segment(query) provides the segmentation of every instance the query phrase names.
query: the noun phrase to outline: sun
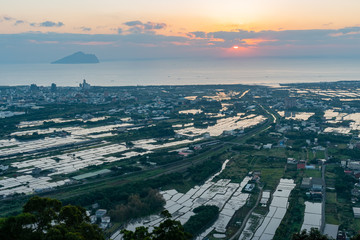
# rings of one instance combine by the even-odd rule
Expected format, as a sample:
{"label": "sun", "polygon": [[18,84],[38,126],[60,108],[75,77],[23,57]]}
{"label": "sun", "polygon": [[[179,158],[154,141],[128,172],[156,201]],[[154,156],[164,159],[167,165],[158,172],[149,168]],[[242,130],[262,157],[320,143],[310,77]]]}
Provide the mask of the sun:
{"label": "sun", "polygon": [[236,45],[231,48],[235,49],[238,49],[240,47]]}

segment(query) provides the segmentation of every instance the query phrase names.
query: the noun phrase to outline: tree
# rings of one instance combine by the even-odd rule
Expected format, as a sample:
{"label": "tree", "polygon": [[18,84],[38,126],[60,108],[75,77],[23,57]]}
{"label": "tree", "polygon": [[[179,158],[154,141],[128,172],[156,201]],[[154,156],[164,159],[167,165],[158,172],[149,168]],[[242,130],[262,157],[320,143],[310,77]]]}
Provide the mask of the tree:
{"label": "tree", "polygon": [[310,232],[307,233],[307,231],[305,229],[299,233],[297,233],[293,234],[292,239],[293,240],[328,240],[328,238],[324,235],[322,235],[318,229],[312,228],[311,228]]}
{"label": "tree", "polygon": [[218,218],[219,212],[219,208],[216,206],[211,205],[208,205],[204,206],[199,206],[192,211],[196,214],[192,216],[191,216],[189,220],[184,224],[184,228],[185,230],[193,235],[197,234],[207,226]]}
{"label": "tree", "polygon": [[19,215],[7,218],[0,222],[0,239],[5,240],[77,240],[104,240],[102,232],[96,225],[90,224],[84,208],[70,205],[64,206],[63,207],[61,202],[57,200],[48,198],[43,198],[35,196],[26,203],[23,208],[23,213],[19,214]]}
{"label": "tree", "polygon": [[160,214],[167,219],[158,226],[156,228],[155,226],[153,232],[149,233],[147,228],[143,226],[136,228],[135,232],[130,231],[125,229],[121,231],[123,235],[124,240],[170,240],[168,239],[175,240],[188,240],[192,238],[191,234],[185,232],[183,227],[180,222],[171,219],[171,215],[166,209]]}
{"label": "tree", "polygon": [[350,239],[353,240],[360,240],[360,234],[358,234],[354,236]]}

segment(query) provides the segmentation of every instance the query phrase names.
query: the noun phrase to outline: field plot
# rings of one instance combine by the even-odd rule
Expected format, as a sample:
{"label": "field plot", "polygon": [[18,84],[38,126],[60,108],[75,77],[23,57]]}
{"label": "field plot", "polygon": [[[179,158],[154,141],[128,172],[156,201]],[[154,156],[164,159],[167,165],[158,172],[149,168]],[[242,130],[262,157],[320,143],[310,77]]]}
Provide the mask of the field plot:
{"label": "field plot", "polygon": [[[97,166],[109,162],[119,161],[133,157],[151,153],[155,150],[194,142],[202,139],[200,138],[192,140],[185,140],[169,142],[162,144],[155,144],[157,143],[155,139],[149,139],[134,141],[134,145],[132,149],[127,148],[125,143],[115,144],[111,144],[104,141],[102,146],[77,151],[70,153],[66,153],[52,156],[33,159],[11,163],[11,166],[17,168],[17,173],[21,174],[24,176],[30,176],[36,168],[42,171],[49,171],[45,180],[41,181],[41,186],[35,187],[30,186],[25,182],[17,181],[16,178],[5,178],[6,182],[19,182],[19,186],[15,188],[0,183],[5,187],[0,188],[0,195],[6,196],[17,193],[22,193],[29,194],[38,191],[53,188],[65,184],[61,181],[57,184],[49,182],[52,176],[72,173],[90,166]],[[120,153],[121,157],[108,156],[116,153]],[[136,151],[136,149],[142,149],[142,151]]]}
{"label": "field plot", "polygon": [[360,97],[360,89],[342,90],[336,90],[312,89],[304,89],[300,90],[299,88],[298,93],[309,93],[325,97],[331,97],[329,98],[339,97],[340,99],[345,101],[349,99],[354,100]]}
{"label": "field plot", "polygon": [[310,112],[292,112],[278,111],[278,113],[281,117],[285,117],[286,120],[292,119],[297,120],[301,120],[305,121],[309,119],[310,117],[314,115],[314,113]]}
{"label": "field plot", "polygon": [[29,194],[34,192],[38,192],[42,191],[63,185],[70,182],[70,180],[68,179],[55,182],[50,182],[51,178],[49,177],[43,177],[35,178],[30,175],[24,175],[14,178],[5,178],[2,180],[0,180],[0,193],[0,197],[5,197],[9,195],[17,193],[18,194]]}
{"label": "field plot", "polygon": [[330,133],[349,134],[353,130],[360,130],[360,113],[344,113],[336,111],[334,110],[341,110],[336,108],[335,108],[330,110],[326,110],[324,116],[326,119],[328,123],[332,123],[334,124],[341,123],[344,121],[351,121],[349,125],[349,127],[329,127],[324,130],[324,132]]}
{"label": "field plot", "polygon": [[[280,182],[277,187],[273,195],[272,201],[269,208],[269,211],[260,226],[256,231],[252,239],[257,240],[261,240],[272,239],[275,234],[276,230],[279,226],[286,213],[288,205],[288,199],[292,190],[293,190],[296,185],[292,179],[280,179]],[[250,238],[245,238],[248,239]]]}
{"label": "field plot", "polygon": [[301,231],[305,229],[310,232],[311,228],[315,228],[320,229],[321,225],[322,217],[322,203],[319,203],[305,202],[305,211],[304,220],[303,224],[301,228]]}
{"label": "field plot", "polygon": [[191,137],[195,137],[203,134],[208,133],[212,136],[218,136],[222,134],[225,130],[226,131],[238,129],[242,129],[254,126],[261,123],[265,121],[266,119],[264,116],[260,115],[257,116],[253,114],[242,118],[239,116],[218,119],[216,124],[213,126],[209,126],[206,128],[202,128],[188,127],[183,129],[177,130],[176,129],[176,133],[187,136]]}
{"label": "field plot", "polygon": [[[240,184],[236,183],[231,183],[229,179],[221,179],[216,182],[211,181],[212,178],[201,186],[196,186],[183,195],[183,193],[179,193],[175,190],[162,191],[163,196],[166,201],[165,209],[169,211],[173,218],[179,221],[183,224],[185,223],[194,215],[193,210],[197,207],[204,205],[214,205],[220,208],[220,213],[218,219],[208,229],[204,229],[203,233],[199,235],[197,239],[201,239],[205,237],[214,230],[221,233],[225,233],[227,225],[236,211],[242,207],[247,201],[249,194],[245,193],[242,193],[242,190],[251,178],[246,176]],[[147,226],[151,231],[153,227],[158,225],[165,219],[158,215],[154,215],[141,219],[128,225],[126,228],[133,231],[140,226]],[[112,237],[112,239],[118,240],[122,238],[118,231]]]}
{"label": "field plot", "polygon": [[[7,140],[1,140],[0,143],[1,153],[0,151],[0,156],[5,156],[13,154],[23,153],[28,152],[35,152],[40,150],[52,148],[66,146],[64,145],[79,143],[87,141],[91,139],[103,137],[112,135],[111,131],[118,129],[116,128],[132,127],[132,124],[116,124],[112,125],[108,125],[99,127],[89,128],[74,127],[60,128],[52,128],[40,130],[33,130],[16,132],[11,134],[11,136],[20,136],[28,134],[32,134],[36,132],[39,134],[50,134],[55,132],[64,131],[71,133],[71,136],[61,137],[56,137],[40,139],[31,141],[19,141],[14,138]],[[103,135],[99,135],[100,132]]]}

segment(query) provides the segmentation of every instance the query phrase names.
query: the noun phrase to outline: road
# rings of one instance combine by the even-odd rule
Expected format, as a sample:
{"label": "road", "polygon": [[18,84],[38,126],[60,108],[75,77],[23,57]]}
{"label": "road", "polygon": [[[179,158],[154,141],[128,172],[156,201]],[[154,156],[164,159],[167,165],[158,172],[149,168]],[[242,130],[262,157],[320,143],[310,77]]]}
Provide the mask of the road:
{"label": "road", "polygon": [[[322,220],[320,230],[323,234],[324,231],[325,225],[325,213],[326,195],[326,186],[325,175],[325,171],[326,167],[325,162],[322,162],[322,180],[323,184],[322,195]],[[327,147],[325,150],[325,159],[327,162],[328,158]]]}
{"label": "road", "polygon": [[254,210],[258,205],[261,199],[263,191],[263,189],[264,188],[260,187],[259,186],[260,192],[259,194],[256,202],[252,209],[250,210],[244,219],[239,229],[229,240],[232,240],[238,238],[241,233],[244,229],[249,218]]}

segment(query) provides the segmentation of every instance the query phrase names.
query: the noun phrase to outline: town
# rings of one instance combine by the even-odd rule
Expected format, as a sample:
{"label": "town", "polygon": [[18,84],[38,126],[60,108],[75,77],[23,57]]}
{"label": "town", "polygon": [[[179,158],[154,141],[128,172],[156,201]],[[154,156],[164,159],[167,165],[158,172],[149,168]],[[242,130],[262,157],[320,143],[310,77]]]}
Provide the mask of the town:
{"label": "town", "polygon": [[[84,80],[78,87],[40,86],[33,84],[29,86],[0,87],[0,216],[5,217],[19,213],[23,204],[33,195],[55,198],[67,204],[78,204],[86,208],[92,223],[100,225],[109,239],[122,239],[121,229],[136,231],[136,227],[145,226],[152,229],[166,219],[159,213],[165,209],[197,239],[291,239],[292,234],[313,228],[333,239],[346,239],[360,233],[360,81],[286,84],[275,87],[248,85],[208,85],[105,87],[93,86]],[[217,206],[217,215],[197,229],[190,223],[201,206]]]}

